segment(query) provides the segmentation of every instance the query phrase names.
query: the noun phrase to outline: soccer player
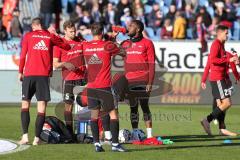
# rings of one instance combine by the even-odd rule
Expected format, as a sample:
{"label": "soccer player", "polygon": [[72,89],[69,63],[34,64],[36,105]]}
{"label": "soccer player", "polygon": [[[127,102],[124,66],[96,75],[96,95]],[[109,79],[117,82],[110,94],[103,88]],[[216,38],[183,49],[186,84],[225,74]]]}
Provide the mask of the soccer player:
{"label": "soccer player", "polygon": [[66,51],[58,47],[54,47],[53,62],[53,66],[56,68],[61,68],[62,70],[62,77],[64,81],[63,98],[65,105],[65,109],[64,116],[66,125],[69,131],[72,135],[74,140],[73,123],[73,118],[72,113],[73,107],[73,103],[75,99],[74,95],[73,90],[75,86],[81,86],[85,85],[85,73],[84,58],[82,54],[82,46],[81,42],[82,40],[76,37],[76,29],[73,22],[69,21],[65,21],[67,22],[64,22],[63,27],[65,35],[63,39],[65,43],[68,43],[73,48],[70,50]]}
{"label": "soccer player", "polygon": [[[149,107],[149,96],[151,91],[155,73],[155,51],[153,43],[151,40],[144,38],[142,33],[144,29],[144,25],[141,21],[137,20],[133,20],[128,27],[128,35],[132,43],[131,47],[126,49],[126,56],[124,60],[125,74],[129,84],[129,89],[130,93],[128,98],[129,98],[130,109],[131,111],[130,115],[131,123],[133,130],[138,129],[139,118],[138,107],[139,102],[143,112],[147,133],[147,138],[152,137],[152,122],[151,113]],[[137,95],[138,91],[142,93],[142,95]]]}
{"label": "soccer player", "polygon": [[43,30],[42,25],[42,20],[39,18],[34,18],[32,21],[32,32],[27,33],[23,38],[22,47],[20,58],[19,73],[19,80],[22,81],[22,96],[21,119],[23,133],[22,138],[19,142],[19,144],[27,144],[29,141],[28,135],[28,131],[30,120],[29,110],[31,99],[35,93],[37,100],[37,110],[38,112],[35,124],[35,137],[32,145],[37,145],[41,142],[39,138],[45,119],[45,115],[47,103],[50,99],[49,78],[52,72],[52,63],[53,61],[52,56],[53,46],[56,45],[66,50],[70,50],[71,46],[63,42],[62,39],[53,34],[46,30]]}
{"label": "soccer player", "polygon": [[91,32],[93,36],[93,40],[89,42],[83,42],[83,53],[87,67],[88,82],[87,87],[88,106],[91,111],[91,129],[93,136],[95,148],[96,152],[105,152],[101,145],[99,141],[99,131],[98,120],[100,109],[104,112],[110,116],[110,129],[112,136],[112,151],[123,152],[127,151],[118,143],[119,126],[119,122],[118,115],[117,111],[115,110],[114,101],[111,89],[111,57],[119,52],[118,48],[116,46],[112,51],[108,51],[105,49],[108,42],[103,40],[103,27],[101,23],[96,23],[91,26]]}
{"label": "soccer player", "polygon": [[226,52],[224,48],[224,45],[228,37],[228,27],[220,25],[216,29],[217,35],[216,39],[212,43],[209,56],[210,66],[211,71],[209,77],[210,82],[212,89],[212,93],[214,98],[221,101],[217,101],[217,107],[205,118],[201,121],[201,123],[205,131],[208,135],[211,135],[210,124],[210,122],[214,119],[219,119],[221,115],[223,115],[226,110],[231,107],[231,100],[230,96],[231,90],[228,86],[227,84],[226,77],[228,74],[228,63],[234,62],[235,63],[239,63],[238,61],[238,57],[234,56],[230,58],[226,54]]}
{"label": "soccer player", "polygon": [[[225,120],[226,112],[225,112],[218,118],[219,126],[219,131],[220,135],[233,136],[237,136],[237,134],[226,129]],[[202,78],[202,84],[201,82],[202,89],[206,89],[206,82],[210,69],[210,62],[208,58],[207,64],[204,70],[204,72]],[[231,68],[233,73],[237,83],[238,82],[239,82],[240,77],[238,72],[237,71],[235,63],[231,62],[228,66],[228,73],[230,68]],[[233,88],[229,75],[227,75],[226,78],[226,80],[228,87],[229,88],[233,90]],[[219,103],[221,103],[221,101],[219,99],[217,100],[214,98],[213,97],[213,102],[212,107],[213,105],[213,111],[217,106],[217,101],[220,101]],[[226,52],[227,56],[229,57],[233,57],[233,56],[230,52]]]}

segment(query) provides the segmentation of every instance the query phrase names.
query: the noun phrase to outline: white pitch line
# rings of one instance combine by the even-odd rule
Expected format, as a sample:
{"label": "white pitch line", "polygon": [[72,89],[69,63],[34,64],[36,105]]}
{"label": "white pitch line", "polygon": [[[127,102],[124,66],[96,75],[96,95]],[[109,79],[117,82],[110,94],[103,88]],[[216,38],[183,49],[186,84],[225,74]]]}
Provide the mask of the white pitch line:
{"label": "white pitch line", "polygon": [[27,149],[31,146],[29,145],[21,145],[17,144],[17,142],[12,140],[6,139],[0,139],[1,142],[1,140],[4,141],[12,143],[15,148],[13,148],[13,149],[8,151],[0,152],[0,155],[3,155],[13,153],[19,152]]}

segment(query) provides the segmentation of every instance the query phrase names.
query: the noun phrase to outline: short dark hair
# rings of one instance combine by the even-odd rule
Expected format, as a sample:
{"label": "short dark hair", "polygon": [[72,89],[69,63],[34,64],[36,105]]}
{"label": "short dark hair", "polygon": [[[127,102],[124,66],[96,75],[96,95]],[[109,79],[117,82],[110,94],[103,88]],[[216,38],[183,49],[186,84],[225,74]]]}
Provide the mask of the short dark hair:
{"label": "short dark hair", "polygon": [[34,24],[43,26],[43,22],[41,18],[39,17],[35,17],[37,18],[32,19],[32,23],[30,24]]}
{"label": "short dark hair", "polygon": [[92,33],[92,35],[98,35],[102,34],[104,29],[102,24],[100,23],[96,23],[92,24],[90,28]]}
{"label": "short dark hair", "polygon": [[136,24],[138,28],[140,33],[142,33],[144,29],[144,24],[139,20],[132,20],[132,23]]}
{"label": "short dark hair", "polygon": [[219,25],[218,27],[217,25],[216,31],[223,31],[228,30],[228,27],[224,25]]}
{"label": "short dark hair", "polygon": [[65,21],[63,25],[63,29],[66,30],[66,28],[71,28],[75,27],[75,24],[71,21]]}

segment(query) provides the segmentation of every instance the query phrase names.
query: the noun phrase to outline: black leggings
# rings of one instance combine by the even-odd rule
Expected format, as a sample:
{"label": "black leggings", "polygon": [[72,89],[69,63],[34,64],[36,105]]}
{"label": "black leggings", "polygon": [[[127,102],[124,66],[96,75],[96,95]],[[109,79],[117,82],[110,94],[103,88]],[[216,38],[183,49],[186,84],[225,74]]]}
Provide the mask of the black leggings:
{"label": "black leggings", "polygon": [[[219,124],[219,129],[226,129],[225,120],[226,113],[224,111],[223,114],[220,115],[217,120],[218,120]],[[212,108],[213,110],[217,107],[217,103],[215,97],[213,100]]]}
{"label": "black leggings", "polygon": [[151,114],[149,107],[149,98],[134,98],[129,100],[130,102],[130,117],[132,128],[138,128],[139,118],[138,107],[139,102],[141,107],[141,108],[143,112],[143,117],[144,121],[150,121],[152,119]]}

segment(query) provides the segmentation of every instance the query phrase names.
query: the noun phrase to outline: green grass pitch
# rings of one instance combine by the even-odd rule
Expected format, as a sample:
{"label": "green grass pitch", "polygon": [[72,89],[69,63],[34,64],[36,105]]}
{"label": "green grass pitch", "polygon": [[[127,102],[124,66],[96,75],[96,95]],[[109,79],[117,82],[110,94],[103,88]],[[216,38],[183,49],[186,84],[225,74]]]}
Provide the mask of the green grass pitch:
{"label": "green grass pitch", "polygon": [[[221,160],[236,160],[240,158],[240,137],[230,137],[218,136],[218,127],[212,123],[212,131],[216,135],[212,137],[206,136],[200,124],[200,120],[211,111],[211,107],[202,105],[195,106],[191,105],[187,106],[173,105],[151,105],[151,109],[153,116],[153,132],[155,136],[160,136],[172,139],[175,143],[171,145],[151,146],[138,146],[129,144],[124,146],[131,152],[123,153],[114,153],[110,151],[110,146],[104,146],[106,153],[95,153],[93,145],[81,144],[64,144],[32,146],[28,149],[20,152],[4,155],[0,155],[0,160],[40,160],[44,159],[49,160],[82,160],[80,159],[90,160],[155,160],[159,159],[164,160],[193,160],[210,160],[214,159]],[[20,104],[14,105],[2,105],[0,107],[0,139],[6,139],[17,140],[21,137],[20,116]],[[234,106],[228,111],[226,118],[227,129],[238,132],[240,128],[240,106]],[[125,128],[130,129],[129,112],[129,108],[124,105],[120,105],[120,128]],[[31,114],[30,135],[32,141],[34,134],[34,124],[36,116],[36,107],[34,104],[30,110]],[[55,115],[55,109],[54,105],[49,105],[47,109],[47,115]],[[232,139],[232,144],[223,144],[224,139]],[[144,129],[144,124],[141,120],[140,127]]]}

